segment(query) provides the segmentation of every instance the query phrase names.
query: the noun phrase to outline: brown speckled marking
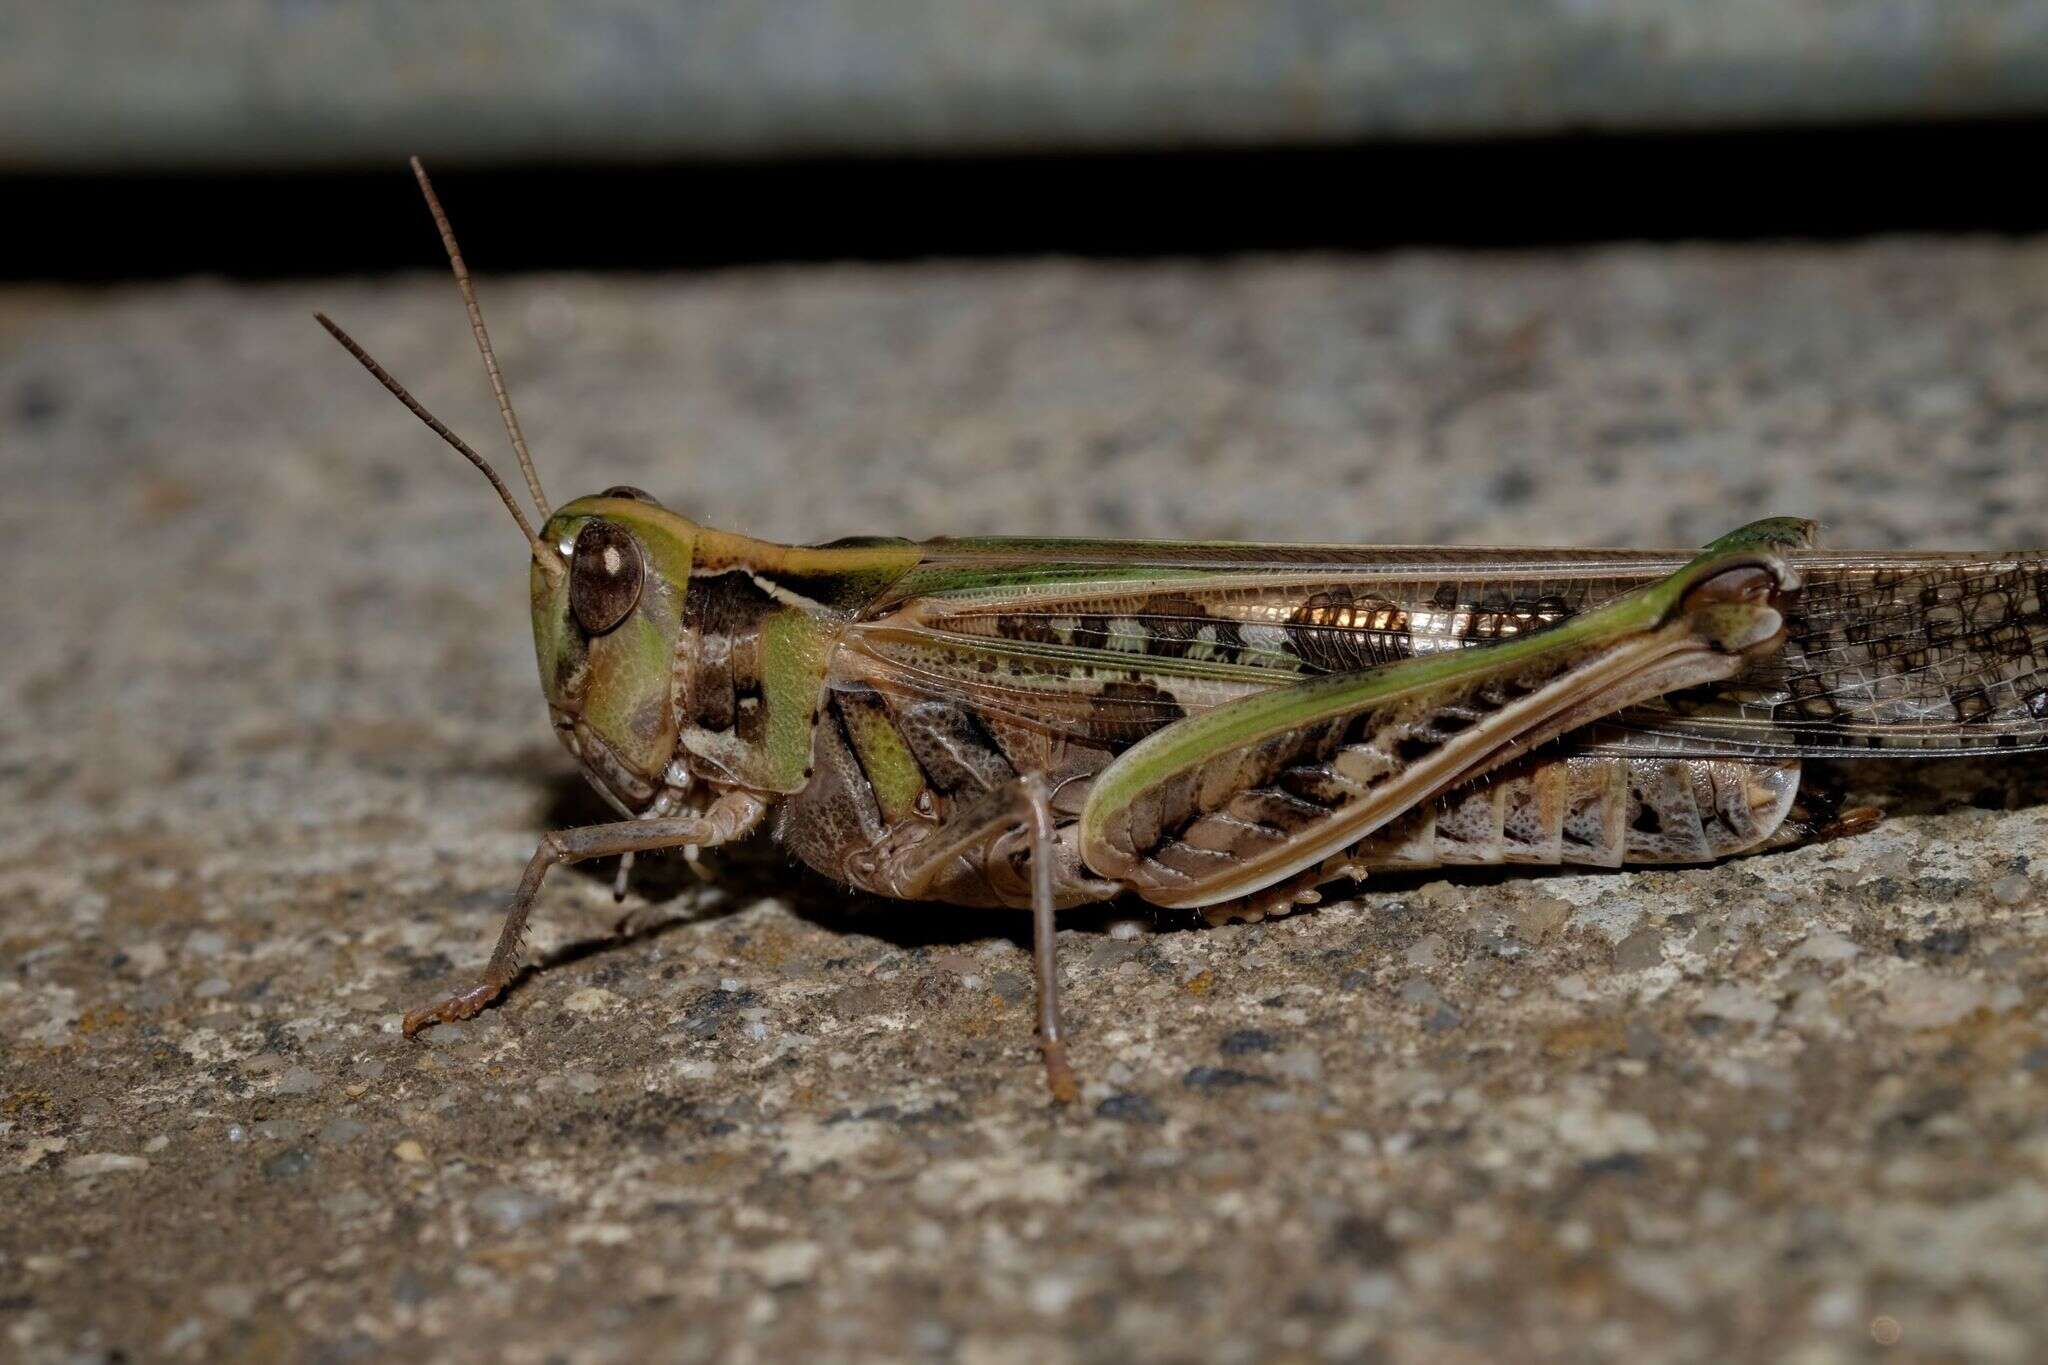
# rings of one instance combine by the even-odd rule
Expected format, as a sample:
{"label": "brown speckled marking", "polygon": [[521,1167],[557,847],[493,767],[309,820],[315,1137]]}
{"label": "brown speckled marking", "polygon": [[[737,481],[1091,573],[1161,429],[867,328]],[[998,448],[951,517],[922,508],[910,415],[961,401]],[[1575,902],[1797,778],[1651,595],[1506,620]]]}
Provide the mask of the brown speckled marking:
{"label": "brown speckled marking", "polygon": [[1086,736],[1112,752],[1121,751],[1161,726],[1182,718],[1186,713],[1171,693],[1150,682],[1112,681],[1099,685],[1091,695],[1087,715]]}

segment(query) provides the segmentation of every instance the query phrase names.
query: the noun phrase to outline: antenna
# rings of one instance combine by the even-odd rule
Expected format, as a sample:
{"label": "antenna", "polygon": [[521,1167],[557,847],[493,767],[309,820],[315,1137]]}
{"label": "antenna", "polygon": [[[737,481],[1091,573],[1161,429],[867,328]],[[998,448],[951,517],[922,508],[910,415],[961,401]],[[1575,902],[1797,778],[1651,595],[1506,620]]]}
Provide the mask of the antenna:
{"label": "antenna", "polygon": [[410,165],[434,220],[465,303],[475,339],[486,369],[506,429],[529,490],[543,523],[547,520],[550,510],[500,372],[470,278],[451,226],[419,157],[412,156]]}
{"label": "antenna", "polygon": [[421,404],[351,337],[323,313],[316,313],[315,318],[367,371],[430,429],[477,467],[491,483],[527,541],[534,559],[551,580],[558,580],[564,571],[559,559],[538,537],[504,481],[492,466]]}

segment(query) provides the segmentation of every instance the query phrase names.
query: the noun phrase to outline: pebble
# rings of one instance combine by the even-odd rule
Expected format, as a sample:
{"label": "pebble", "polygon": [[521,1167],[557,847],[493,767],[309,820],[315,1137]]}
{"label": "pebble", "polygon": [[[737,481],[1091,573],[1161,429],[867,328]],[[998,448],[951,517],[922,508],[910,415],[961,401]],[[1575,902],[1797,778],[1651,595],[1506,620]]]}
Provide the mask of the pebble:
{"label": "pebble", "polygon": [[1280,1052],[1271,1057],[1268,1064],[1273,1072],[1281,1076],[1308,1084],[1319,1084],[1325,1075],[1321,1054],[1312,1048],[1304,1046]]}
{"label": "pebble", "polygon": [[1628,1057],[1639,1060],[1651,1060],[1661,1056],[1663,1049],[1662,1041],[1653,1027],[1644,1021],[1634,1020],[1629,1023],[1625,1031],[1625,1052]]}
{"label": "pebble", "polygon": [[227,941],[224,935],[218,932],[207,930],[196,930],[187,936],[184,947],[186,952],[193,956],[210,958],[222,955],[226,949]]}
{"label": "pebble", "polygon": [[313,1167],[313,1156],[303,1148],[293,1147],[282,1151],[264,1161],[262,1171],[266,1177],[275,1180],[293,1180],[303,1175]]}
{"label": "pebble", "polygon": [[1630,1248],[1616,1258],[1616,1274],[1624,1283],[1674,1313],[1689,1313],[1696,1307],[1703,1292],[1702,1278],[1697,1269],[1676,1255]]}
{"label": "pebble", "polygon": [[785,1241],[772,1244],[757,1251],[748,1258],[757,1274],[772,1288],[784,1288],[800,1284],[812,1278],[824,1256],[823,1248],[814,1242],[800,1241]]}
{"label": "pebble", "polygon": [[83,1154],[65,1162],[63,1169],[67,1176],[78,1178],[146,1170],[151,1163],[145,1157],[123,1153],[100,1152]]}
{"label": "pebble", "polygon": [[1966,978],[1947,977],[1928,971],[1917,971],[1901,975],[1886,985],[1884,993],[1889,1006],[1888,1017],[1895,1025],[1908,1028],[1940,1028],[1949,1026],[1988,1006],[1991,994],[1983,984]]}
{"label": "pebble", "polygon": [[442,1050],[460,1047],[471,1039],[478,1027],[473,1021],[455,1020],[442,1023],[420,1033],[417,1037],[434,1047]]}
{"label": "pebble", "polygon": [[1658,1133],[1645,1117],[1628,1111],[1606,1110],[1588,1106],[1575,1106],[1564,1110],[1556,1118],[1556,1134],[1563,1142],[1588,1158],[1601,1158],[1619,1153],[1640,1154],[1654,1151],[1658,1144]]}
{"label": "pebble", "polygon": [[992,974],[988,987],[1007,1004],[1019,1004],[1031,997],[1032,991],[1031,983],[1022,975],[1016,972],[1005,971]]}
{"label": "pebble", "polygon": [[1128,1123],[1153,1124],[1162,1122],[1164,1117],[1155,1105],[1145,1096],[1129,1093],[1119,1093],[1108,1096],[1097,1105],[1095,1112],[1098,1117]]}
{"label": "pebble", "polygon": [[255,1289],[246,1285],[230,1284],[212,1285],[202,1293],[202,1301],[211,1311],[231,1319],[247,1318],[255,1309],[259,1296]]}
{"label": "pebble", "polygon": [[2021,905],[2030,899],[2033,893],[2032,882],[2023,874],[2015,872],[1999,878],[1991,884],[1989,890],[1992,898],[2000,904],[2009,907]]}
{"label": "pebble", "polygon": [[1182,1078],[1183,1085],[1194,1089],[1213,1089],[1232,1088],[1250,1085],[1269,1085],[1273,1083],[1267,1078],[1231,1068],[1196,1066],[1187,1070]]}
{"label": "pebble", "polygon": [[359,1121],[351,1118],[341,1117],[331,1121],[321,1128],[318,1134],[318,1139],[323,1145],[334,1146],[344,1145],[362,1134],[366,1129],[366,1125]]}
{"label": "pebble", "polygon": [[1433,985],[1425,979],[1419,977],[1411,979],[1403,985],[1398,996],[1404,1003],[1432,1010],[1445,1004],[1442,997]]}
{"label": "pebble", "polygon": [[1616,946],[1614,956],[1615,968],[1619,971],[1639,971],[1661,966],[1663,959],[1663,937],[1660,931],[1643,927],[1631,933]]}
{"label": "pebble", "polygon": [[417,1307],[432,1297],[433,1289],[431,1282],[412,1269],[401,1269],[394,1278],[391,1291],[393,1300],[406,1307]]}
{"label": "pebble", "polygon": [[1795,951],[1792,956],[1826,963],[1852,960],[1861,951],[1854,941],[1831,929],[1817,928],[1808,935]]}
{"label": "pebble", "polygon": [[160,1344],[161,1355],[166,1359],[183,1354],[203,1339],[206,1330],[204,1321],[195,1315],[184,1319],[164,1336]]}
{"label": "pebble", "polygon": [[1718,1018],[1731,1022],[1767,1026],[1775,1020],[1779,1006],[1751,987],[1725,984],[1715,986],[1706,991],[1693,1013],[1697,1015]]}
{"label": "pebble", "polygon": [[[1401,1294],[1401,1283],[1397,1276],[1384,1272],[1373,1272],[1356,1276],[1345,1289],[1346,1302],[1355,1311],[1372,1314],[1383,1313],[1397,1303]],[[1364,1357],[1370,1353],[1360,1352]]]}
{"label": "pebble", "polygon": [[272,1089],[274,1094],[292,1096],[313,1094],[322,1086],[322,1078],[309,1068],[302,1066],[293,1066],[284,1071]]}
{"label": "pebble", "polygon": [[1416,940],[1405,952],[1404,959],[1410,965],[1425,969],[1437,965],[1441,957],[1444,941],[1440,934],[1429,933]]}
{"label": "pebble", "polygon": [[1571,915],[1571,923],[1576,927],[1586,929],[1605,937],[1610,943],[1618,944],[1636,930],[1645,916],[1644,908],[1636,902],[1617,897],[1604,897],[1593,904],[1576,909]]}
{"label": "pebble", "polygon": [[126,970],[145,980],[163,970],[168,964],[168,954],[162,944],[152,941],[123,946],[122,951],[127,960],[125,964]]}
{"label": "pebble", "polygon": [[220,977],[209,977],[199,982],[193,989],[194,996],[201,999],[212,999],[226,995],[231,988],[231,984],[227,979]]}
{"label": "pebble", "polygon": [[348,1189],[323,1198],[320,1202],[321,1210],[331,1219],[340,1222],[368,1215],[383,1207],[379,1201],[361,1189]]}
{"label": "pebble", "polygon": [[1528,944],[1538,944],[1565,923],[1573,912],[1572,904],[1554,896],[1540,895],[1533,898],[1528,904],[1516,907],[1509,911],[1516,937]]}
{"label": "pebble", "polygon": [[501,1233],[512,1233],[545,1217],[553,1207],[552,1200],[509,1184],[485,1188],[470,1200],[472,1214]]}
{"label": "pebble", "polygon": [[1552,992],[1563,999],[1583,1004],[1595,1002],[1599,998],[1597,992],[1582,973],[1569,973],[1554,979],[1550,984]]}
{"label": "pebble", "polygon": [[1273,1051],[1276,1045],[1272,1036],[1264,1031],[1253,1029],[1241,1029],[1228,1034],[1221,1042],[1219,1050],[1224,1056],[1236,1056]]}
{"label": "pebble", "polygon": [[397,1160],[409,1164],[419,1164],[427,1161],[427,1153],[418,1141],[409,1138],[399,1141],[392,1149],[392,1154]]}
{"label": "pebble", "polygon": [[1086,1287],[1083,1282],[1072,1276],[1054,1274],[1042,1276],[1032,1282],[1027,1291],[1027,1300],[1032,1311],[1042,1316],[1054,1317],[1064,1315]]}
{"label": "pebble", "polygon": [[1115,969],[1130,961],[1139,950],[1134,941],[1107,939],[1091,951],[1085,969],[1092,974]]}
{"label": "pebble", "polygon": [[934,1355],[950,1353],[955,1339],[953,1329],[943,1322],[935,1319],[922,1319],[913,1326],[910,1336],[913,1345],[921,1354]]}

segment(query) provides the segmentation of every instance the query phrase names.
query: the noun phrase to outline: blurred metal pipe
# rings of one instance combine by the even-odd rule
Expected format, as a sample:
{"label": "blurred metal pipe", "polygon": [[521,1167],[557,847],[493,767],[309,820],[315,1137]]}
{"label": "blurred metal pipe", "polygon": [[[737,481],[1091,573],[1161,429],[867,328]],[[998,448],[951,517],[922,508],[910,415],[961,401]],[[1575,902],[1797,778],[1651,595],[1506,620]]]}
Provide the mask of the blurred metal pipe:
{"label": "blurred metal pipe", "polygon": [[2048,5],[2038,0],[1825,0],[1729,4],[1697,0],[1446,0],[1344,4],[1333,0],[747,0],[437,3],[420,0],[94,0],[89,5],[0,0],[0,171],[358,167],[418,152],[447,165],[829,155],[1186,148],[1945,119],[2048,112]]}

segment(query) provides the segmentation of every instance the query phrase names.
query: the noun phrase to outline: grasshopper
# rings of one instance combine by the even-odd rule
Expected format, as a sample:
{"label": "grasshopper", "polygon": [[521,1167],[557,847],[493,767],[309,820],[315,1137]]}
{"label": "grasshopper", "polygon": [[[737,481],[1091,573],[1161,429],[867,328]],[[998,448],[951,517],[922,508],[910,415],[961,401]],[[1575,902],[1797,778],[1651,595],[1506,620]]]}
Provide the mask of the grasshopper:
{"label": "grasshopper", "polygon": [[452,229],[418,160],[412,167],[438,229],[539,523],[530,522],[502,477],[322,314],[318,320],[394,395],[488,477],[525,539],[538,671],[555,732],[619,820],[546,833],[525,869],[482,977],[466,989],[405,1016],[404,1033],[478,1014],[514,981],[527,919],[551,867],[608,856],[645,852],[718,847],[765,829],[816,872],[876,896],[1031,912],[1043,1069],[1056,1102],[1078,1095],[1061,1022],[1054,928],[1057,911],[1127,895],[1221,919],[1257,919],[1315,901],[1319,885],[1383,870],[1471,864],[1693,864],[1863,829],[1876,815],[1800,798],[1802,758],[2048,749],[2048,550],[1987,555],[1821,552],[1803,519],[1760,520],[1691,552],[882,537],[793,547],[708,528],[625,486],[550,508],[511,404]]}

